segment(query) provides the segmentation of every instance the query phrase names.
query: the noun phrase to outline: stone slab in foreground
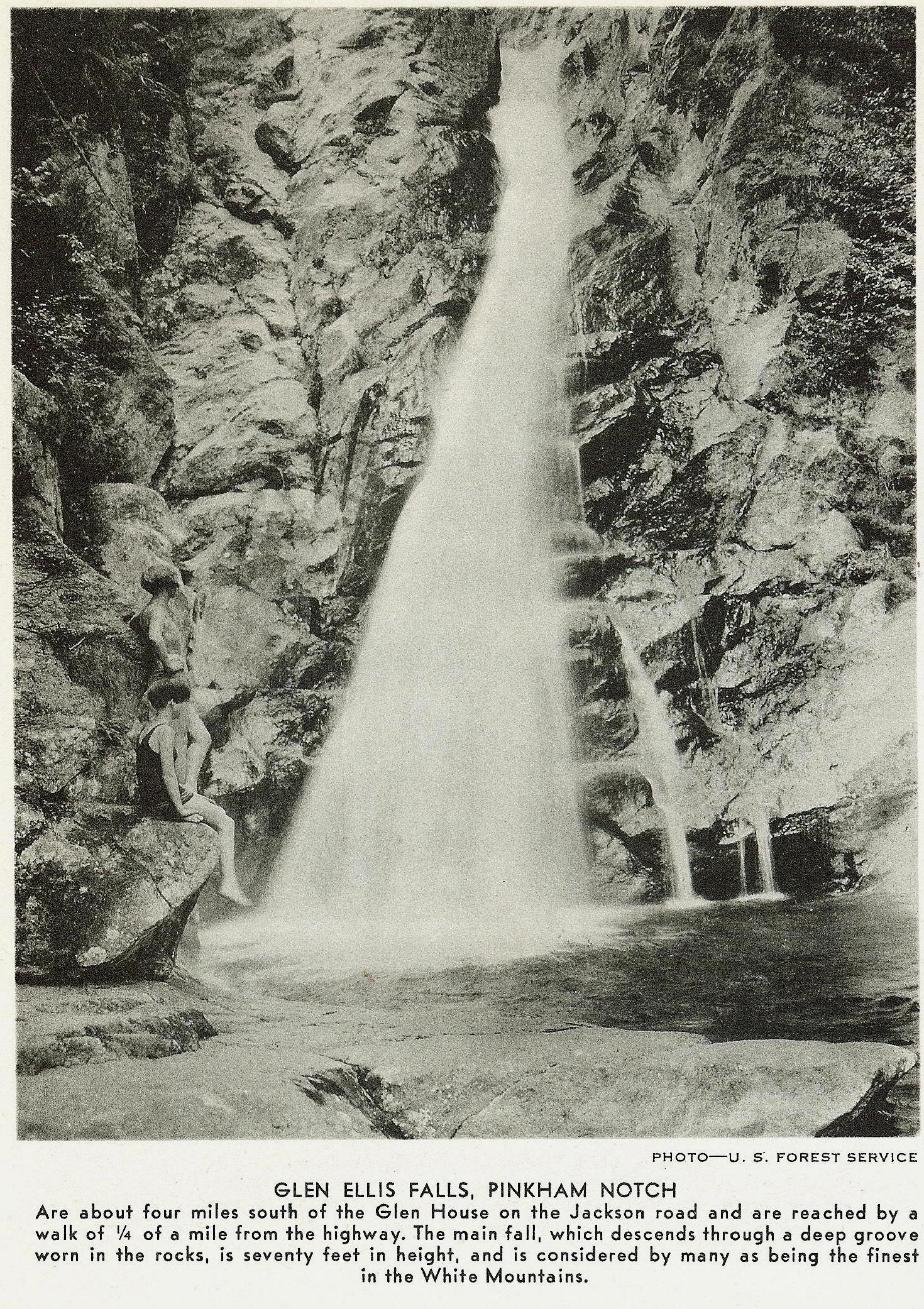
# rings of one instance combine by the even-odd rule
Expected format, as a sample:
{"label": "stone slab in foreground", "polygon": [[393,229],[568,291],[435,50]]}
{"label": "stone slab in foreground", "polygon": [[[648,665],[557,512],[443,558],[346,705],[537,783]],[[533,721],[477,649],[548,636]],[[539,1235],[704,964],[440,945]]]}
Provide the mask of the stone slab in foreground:
{"label": "stone slab in foreground", "polygon": [[383,1112],[413,1137],[613,1137],[814,1136],[859,1107],[873,1088],[889,1084],[915,1063],[915,1053],[900,1047],[875,1043],[765,1040],[713,1044],[693,1034],[625,1031],[584,1026],[562,1032],[526,1034],[515,1038],[455,1037],[371,1048],[349,1054],[350,1061],[373,1071]]}
{"label": "stone slab in foreground", "polygon": [[874,1087],[887,1086],[916,1062],[913,1052],[889,1044],[755,1041],[713,1044],[696,1035],[582,1027],[562,1031],[427,1038],[369,1045],[348,1041],[334,1052],[330,1032],[266,1013],[249,1023],[233,1023],[198,1047],[170,1058],[127,1058],[50,1070],[22,1080],[19,1093],[20,1135],[47,1138],[123,1138],[338,1139],[346,1137],[632,1137],[815,1136],[862,1105]]}

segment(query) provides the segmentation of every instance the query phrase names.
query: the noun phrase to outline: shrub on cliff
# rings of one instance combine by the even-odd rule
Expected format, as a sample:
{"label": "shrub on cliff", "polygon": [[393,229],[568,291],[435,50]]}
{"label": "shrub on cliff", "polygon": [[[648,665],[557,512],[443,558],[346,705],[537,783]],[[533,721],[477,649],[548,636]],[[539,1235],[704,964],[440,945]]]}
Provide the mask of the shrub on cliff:
{"label": "shrub on cliff", "polygon": [[[794,291],[798,307],[787,340],[788,383],[797,391],[824,394],[839,386],[864,387],[881,348],[892,344],[913,324],[914,150],[914,10],[893,7],[827,8],[795,6],[768,10],[748,9],[667,10],[652,47],[652,66],[657,74],[660,96],[668,109],[686,114],[701,137],[727,127],[725,166],[733,165],[737,204],[752,219],[751,244],[758,246],[761,207],[785,201],[797,245],[802,224],[830,224],[842,233],[850,253],[841,272],[808,286],[786,287],[786,258],[764,251],[760,273],[771,303],[787,288]],[[737,119],[731,117],[735,96],[750,83],[752,94],[739,99]]]}
{"label": "shrub on cliff", "polygon": [[793,198],[807,218],[833,219],[851,238],[852,250],[843,278],[825,285],[801,303],[792,334],[794,374],[809,389],[825,391],[839,384],[863,385],[873,365],[876,349],[912,326],[914,306],[914,10],[894,8],[822,9],[814,8],[773,11],[769,20],[777,50],[794,71],[835,91],[839,110],[834,124],[804,140],[802,153],[812,152],[812,166],[806,170]]}
{"label": "shrub on cliff", "polygon": [[[167,250],[184,198],[175,163],[170,123],[183,112],[189,71],[187,53],[195,19],[178,11],[32,10],[18,10],[12,15],[13,313],[13,357],[28,378],[67,401],[104,387],[116,358],[109,335],[98,327],[112,316],[104,310],[109,286],[132,297],[142,274]],[[128,250],[126,270],[102,243],[82,241],[74,229],[74,196],[81,191],[91,197],[113,233],[110,245]],[[124,171],[127,202],[122,204],[100,172],[99,149],[116,158]]]}

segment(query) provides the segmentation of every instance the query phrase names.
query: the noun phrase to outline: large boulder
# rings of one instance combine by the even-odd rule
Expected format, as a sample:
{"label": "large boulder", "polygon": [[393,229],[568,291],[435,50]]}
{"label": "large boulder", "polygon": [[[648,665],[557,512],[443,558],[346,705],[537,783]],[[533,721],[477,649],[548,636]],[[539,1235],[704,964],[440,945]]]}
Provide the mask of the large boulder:
{"label": "large boulder", "polygon": [[127,799],[131,793],[131,750],[129,734],[145,684],[145,661],[141,644],[125,620],[132,612],[132,595],[117,588],[66,547],[41,518],[19,514],[14,525],[14,555],[17,571],[15,622],[17,689],[15,751],[18,791],[38,805],[59,804],[88,791],[109,799]]}
{"label": "large boulder", "polygon": [[60,444],[60,414],[54,401],[44,392],[35,386],[18,370],[13,369],[13,491],[17,502],[25,510],[41,517],[53,531],[60,533],[63,527],[63,519],[57,454]]}
{"label": "large boulder", "polygon": [[201,825],[140,819],[126,806],[87,805],[54,821],[19,853],[16,876],[17,932],[17,972],[24,980],[130,980],[165,976],[171,970],[178,943],[200,891],[217,866],[218,851],[216,834]]}

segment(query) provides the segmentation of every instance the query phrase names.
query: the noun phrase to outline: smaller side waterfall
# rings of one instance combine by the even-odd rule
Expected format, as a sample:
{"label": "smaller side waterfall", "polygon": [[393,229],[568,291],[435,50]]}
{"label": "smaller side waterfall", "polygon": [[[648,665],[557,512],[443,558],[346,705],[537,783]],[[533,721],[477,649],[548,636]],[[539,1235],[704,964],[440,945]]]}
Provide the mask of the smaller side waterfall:
{"label": "smaller side waterfall", "polygon": [[617,629],[632,701],[638,721],[640,742],[644,757],[644,769],[652,788],[653,797],[664,821],[671,863],[672,898],[684,902],[695,901],[686,830],[681,807],[683,791],[681,764],[665,707],[652,680],[624,632]]}
{"label": "smaller side waterfall", "polygon": [[758,857],[759,892],[764,895],[774,895],[778,893],[776,884],[775,867],[769,818],[767,812],[762,812],[752,817]]}
{"label": "smaller side waterfall", "polygon": [[748,893],[747,858],[747,839],[749,832],[748,827],[743,823],[739,823],[737,830],[737,845],[739,868],[739,885],[741,897],[746,897]]}

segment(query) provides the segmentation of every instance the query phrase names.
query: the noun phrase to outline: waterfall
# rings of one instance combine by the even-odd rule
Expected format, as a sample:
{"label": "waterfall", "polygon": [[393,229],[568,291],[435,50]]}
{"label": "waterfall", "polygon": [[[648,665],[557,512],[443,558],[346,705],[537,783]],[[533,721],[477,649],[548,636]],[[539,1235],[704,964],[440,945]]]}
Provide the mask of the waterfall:
{"label": "waterfall", "polygon": [[745,898],[748,894],[747,855],[747,845],[748,829],[745,824],[739,823],[737,829],[737,845],[739,868],[739,880],[740,896]]}
{"label": "waterfall", "polygon": [[573,441],[566,439],[559,441],[557,454],[558,474],[558,487],[557,502],[558,516],[563,524],[567,524],[574,528],[581,527],[586,529],[581,466],[579,449]]}
{"label": "waterfall", "polygon": [[755,834],[758,857],[759,893],[766,895],[777,895],[775,868],[769,819],[766,811],[753,816],[752,821]]}
{"label": "waterfall", "polygon": [[435,429],[429,460],[396,525],[370,607],[354,670],[340,711],[298,808],[260,915],[270,937],[322,921],[324,941],[339,937],[359,964],[460,951],[478,954],[492,942],[506,948],[550,930],[562,901],[584,896],[586,855],[570,754],[570,709],[565,650],[555,609],[548,535],[560,490],[562,321],[575,202],[557,99],[557,62],[544,53],[503,53],[501,101],[492,114],[492,135],[505,180],[486,277],[435,405]]}
{"label": "waterfall", "polygon": [[625,633],[618,629],[623,664],[627,675],[632,702],[639,725],[639,741],[644,760],[643,766],[651,786],[654,800],[662,816],[669,849],[671,867],[672,897],[681,901],[695,901],[686,831],[682,809],[683,785],[681,763],[666,710],[657,690]]}

